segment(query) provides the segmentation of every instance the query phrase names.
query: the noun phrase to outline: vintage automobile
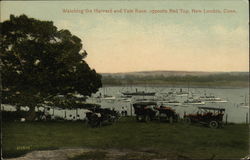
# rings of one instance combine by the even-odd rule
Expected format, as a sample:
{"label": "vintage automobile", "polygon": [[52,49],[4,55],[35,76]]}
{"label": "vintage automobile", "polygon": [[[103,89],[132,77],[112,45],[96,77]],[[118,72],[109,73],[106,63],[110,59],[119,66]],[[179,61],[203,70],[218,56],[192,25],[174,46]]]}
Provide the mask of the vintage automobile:
{"label": "vintage automobile", "polygon": [[141,102],[137,102],[133,104],[134,110],[135,115],[136,113],[136,120],[142,122],[152,121],[155,120],[163,121],[167,121],[171,123],[175,121],[178,121],[178,117],[179,117],[172,108],[168,107],[160,106],[158,106],[156,102],[142,101]]}
{"label": "vintage automobile", "polygon": [[115,122],[119,119],[120,116],[118,112],[114,110],[107,108],[101,108],[101,106],[99,105],[93,105],[89,107],[88,108],[89,112],[86,113],[87,123],[88,124],[92,127],[96,127],[104,125],[111,124]]}
{"label": "vintage automobile", "polygon": [[198,107],[198,112],[194,114],[192,114],[184,115],[184,121],[189,124],[194,123],[198,123],[206,125],[210,127],[211,128],[217,128],[222,127],[223,121],[223,117],[225,110],[224,108],[220,108],[206,107]]}

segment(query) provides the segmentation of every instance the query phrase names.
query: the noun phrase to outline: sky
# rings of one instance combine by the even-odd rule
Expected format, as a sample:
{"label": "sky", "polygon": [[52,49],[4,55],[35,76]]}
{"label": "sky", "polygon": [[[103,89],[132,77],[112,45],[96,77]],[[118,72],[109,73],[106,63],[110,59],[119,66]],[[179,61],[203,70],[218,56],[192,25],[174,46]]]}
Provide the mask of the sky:
{"label": "sky", "polygon": [[[120,0],[114,1],[108,1],[1,1],[1,22],[9,19],[10,14],[17,15],[26,14],[27,16],[41,20],[46,20],[53,21],[55,26],[59,29],[67,29],[73,34],[81,38],[83,45],[83,49],[87,51],[88,55],[86,59],[87,63],[99,73],[108,73],[163,70],[188,71],[249,71],[249,33],[248,0],[210,0],[206,1],[202,0],[175,0],[164,1],[160,0],[152,1],[145,0],[133,1]],[[103,13],[95,12],[96,8],[98,10],[108,10],[112,13]],[[67,13],[63,12],[63,10],[70,10],[73,12]],[[137,10],[143,10],[147,12],[141,13],[137,12]],[[155,13],[155,11],[163,11],[160,13]],[[119,13],[114,11],[123,11]]]}

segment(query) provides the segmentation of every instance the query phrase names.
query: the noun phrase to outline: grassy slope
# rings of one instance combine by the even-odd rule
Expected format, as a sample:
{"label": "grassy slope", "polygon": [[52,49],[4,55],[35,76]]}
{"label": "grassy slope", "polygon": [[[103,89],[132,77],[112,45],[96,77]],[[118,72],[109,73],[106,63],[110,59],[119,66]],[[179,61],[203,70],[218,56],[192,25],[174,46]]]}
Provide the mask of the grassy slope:
{"label": "grassy slope", "polygon": [[3,126],[3,152],[6,157],[15,156],[32,150],[53,148],[70,147],[82,147],[105,148],[130,149],[140,150],[141,149],[151,149],[156,150],[165,155],[182,155],[195,158],[210,158],[214,154],[218,158],[236,158],[243,157],[248,154],[248,126],[243,124],[241,125],[229,125],[222,129],[212,129],[200,126],[190,126],[179,123],[177,124],[169,124],[152,122],[148,123],[138,123],[131,119],[124,119],[116,124],[99,128],[90,128],[81,122],[48,122],[10,123],[5,123]]}

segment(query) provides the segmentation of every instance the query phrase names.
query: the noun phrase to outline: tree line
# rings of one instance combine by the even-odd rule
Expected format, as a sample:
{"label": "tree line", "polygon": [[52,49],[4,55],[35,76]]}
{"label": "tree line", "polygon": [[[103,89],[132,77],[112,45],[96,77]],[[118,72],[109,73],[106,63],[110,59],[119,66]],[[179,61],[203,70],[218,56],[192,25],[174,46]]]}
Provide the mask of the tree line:
{"label": "tree line", "polygon": [[110,75],[102,77],[102,83],[107,85],[111,85],[134,84],[140,84],[151,83],[158,84],[175,82],[190,83],[196,82],[201,83],[208,83],[215,82],[213,83],[220,82],[248,82],[249,80],[249,75],[247,74],[238,74],[236,75],[228,73],[223,73],[219,74],[215,74],[199,76],[192,75],[178,76],[174,76],[154,75],[156,76],[151,75],[141,76],[135,75],[115,76]]}

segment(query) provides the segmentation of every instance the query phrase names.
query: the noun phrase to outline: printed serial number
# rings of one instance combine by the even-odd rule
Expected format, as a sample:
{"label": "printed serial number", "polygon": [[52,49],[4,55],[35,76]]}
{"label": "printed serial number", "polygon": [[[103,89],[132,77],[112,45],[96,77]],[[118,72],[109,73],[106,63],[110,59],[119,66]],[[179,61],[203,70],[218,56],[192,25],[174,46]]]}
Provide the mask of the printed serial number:
{"label": "printed serial number", "polygon": [[17,146],[17,148],[15,149],[20,150],[30,150],[31,148],[31,146]]}

